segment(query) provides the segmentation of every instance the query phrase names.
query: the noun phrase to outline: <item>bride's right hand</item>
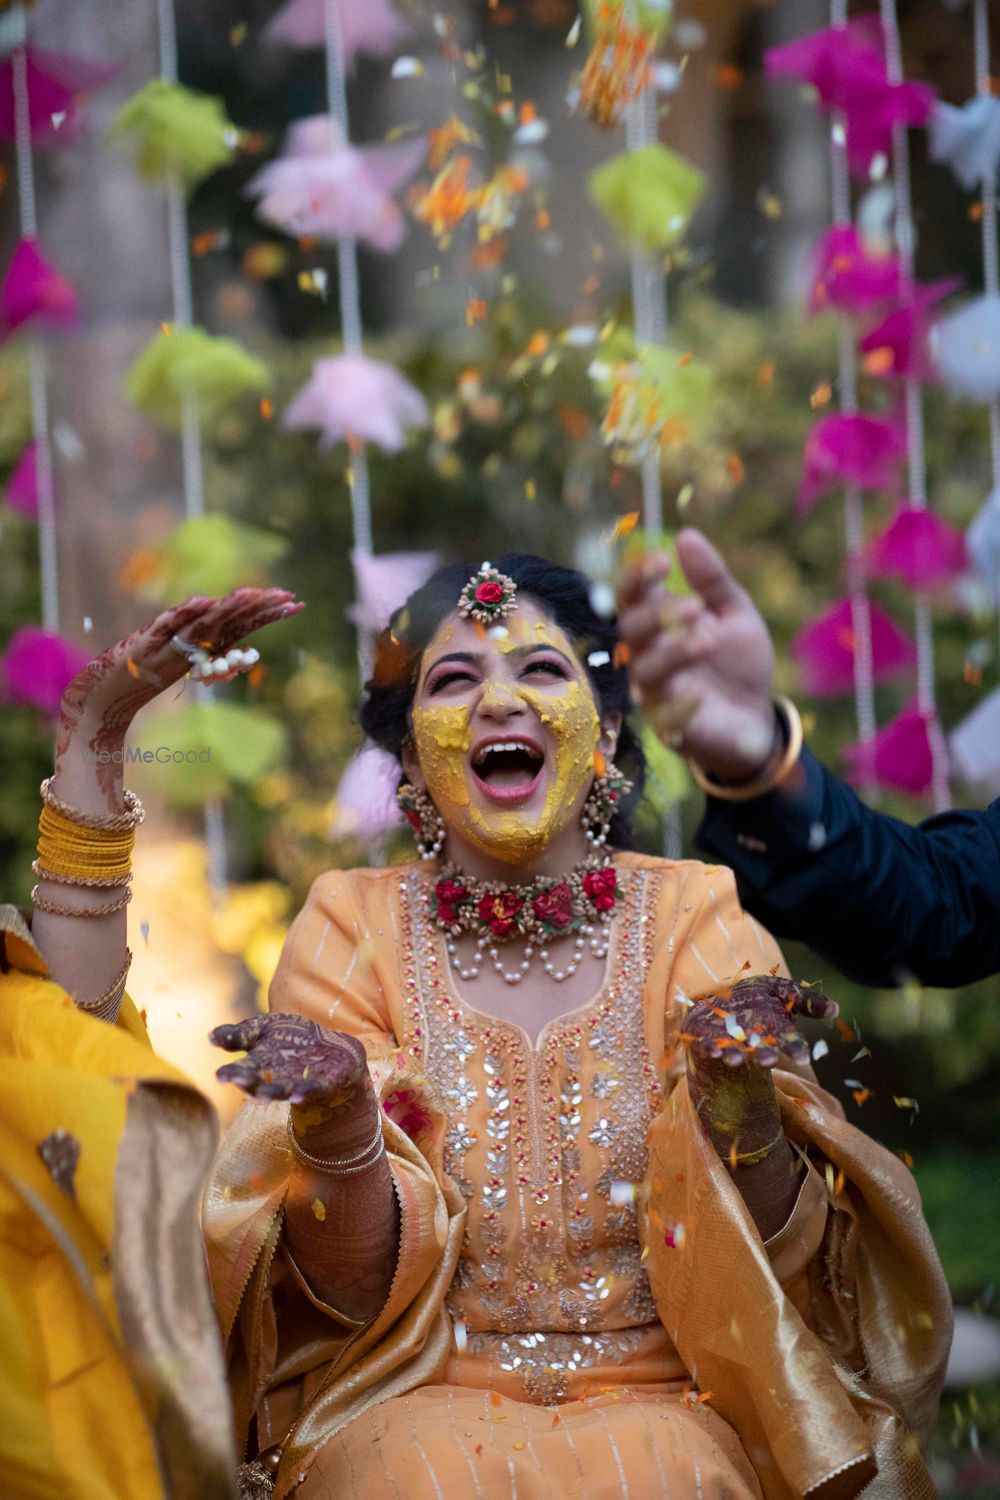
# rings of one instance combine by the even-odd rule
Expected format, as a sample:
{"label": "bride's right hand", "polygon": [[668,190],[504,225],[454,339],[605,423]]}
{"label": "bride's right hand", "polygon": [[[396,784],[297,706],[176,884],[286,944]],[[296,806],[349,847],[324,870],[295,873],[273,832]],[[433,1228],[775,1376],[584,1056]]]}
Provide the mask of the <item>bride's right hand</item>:
{"label": "bride's right hand", "polygon": [[328,1029],[302,1015],[279,1012],[253,1016],[236,1024],[219,1025],[210,1034],[210,1041],[225,1050],[246,1052],[246,1056],[216,1070],[219,1081],[234,1083],[252,1097],[265,1100],[287,1100],[294,1105],[310,1105],[332,1110],[361,1101],[369,1077],[364,1044],[353,1035]]}

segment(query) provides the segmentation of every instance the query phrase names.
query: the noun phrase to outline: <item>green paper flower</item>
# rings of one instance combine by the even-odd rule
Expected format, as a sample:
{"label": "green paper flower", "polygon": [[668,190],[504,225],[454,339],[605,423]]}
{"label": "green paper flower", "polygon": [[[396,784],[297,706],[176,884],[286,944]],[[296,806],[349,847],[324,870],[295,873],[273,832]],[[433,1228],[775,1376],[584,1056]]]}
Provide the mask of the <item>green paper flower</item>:
{"label": "green paper flower", "polygon": [[240,133],[229,119],[221,102],[217,99],[162,80],[154,80],[146,85],[122,107],[108,133],[110,138],[133,136],[139,174],[148,181],[177,172],[190,190],[211,173],[233,159]]}
{"label": "green paper flower", "polygon": [[156,716],[143,731],[142,750],[153,754],[148,773],[171,802],[187,806],[196,805],[208,799],[227,795],[234,784],[247,785],[279,768],[283,761],[287,737],[284,725],[261,709],[223,702],[189,704]]}
{"label": "green paper flower", "polygon": [[591,198],[608,219],[628,247],[639,246],[652,253],[668,249],[681,237],[704,190],[705,175],[663,145],[655,143],[617,156],[589,174],[588,187]]}
{"label": "green paper flower", "polygon": [[707,413],[713,378],[708,368],[689,354],[660,344],[635,347],[631,334],[622,330],[609,339],[589,368],[591,377],[608,404],[602,426],[602,436],[624,462],[640,462],[651,450],[671,441],[688,441]]}
{"label": "green paper flower", "polygon": [[647,773],[643,793],[643,802],[648,803],[660,814],[669,807],[685,800],[694,787],[684,759],[680,755],[666,747],[648,723],[643,722],[640,731],[641,746],[646,762]]}
{"label": "green paper flower", "polygon": [[262,390],[268,383],[271,375],[267,365],[229,338],[210,334],[201,328],[171,326],[159,332],[133,363],[126,377],[125,393],[137,408],[165,425],[178,429],[181,423],[182,398],[185,393],[194,397],[202,420],[212,420],[230,401],[247,392]]}
{"label": "green paper flower", "polygon": [[238,587],[266,584],[269,567],[288,552],[289,544],[286,538],[235,521],[221,514],[212,514],[182,522],[157,552],[159,570],[136,591],[141,597],[178,602],[196,594],[219,597]]}
{"label": "green paper flower", "polygon": [[[672,28],[674,7],[673,0],[638,0],[634,24],[649,32],[658,45],[663,40]],[[583,10],[589,36],[593,36],[599,8],[603,0],[584,0]]]}

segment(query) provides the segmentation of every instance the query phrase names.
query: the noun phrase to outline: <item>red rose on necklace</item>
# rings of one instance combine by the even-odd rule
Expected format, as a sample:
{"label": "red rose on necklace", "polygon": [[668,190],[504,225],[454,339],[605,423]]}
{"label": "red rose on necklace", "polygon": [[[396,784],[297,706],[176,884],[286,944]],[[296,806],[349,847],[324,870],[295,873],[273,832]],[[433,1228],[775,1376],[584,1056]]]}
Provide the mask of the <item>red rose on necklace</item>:
{"label": "red rose on necklace", "polygon": [[583,882],[585,892],[597,911],[609,911],[615,906],[617,891],[617,876],[613,867],[608,866],[600,870],[587,872]]}
{"label": "red rose on necklace", "polygon": [[458,919],[456,906],[468,899],[468,891],[462,884],[449,879],[442,879],[434,886],[437,903],[437,913],[440,920],[450,926],[455,924]]}
{"label": "red rose on necklace", "polygon": [[502,602],[504,595],[502,586],[495,581],[487,580],[479,584],[475,590],[474,596],[477,602],[487,605],[496,605]]}
{"label": "red rose on necklace", "polygon": [[524,902],[512,891],[508,890],[497,893],[490,893],[481,898],[478,904],[478,913],[482,920],[486,922],[494,936],[505,937],[515,930],[516,924],[515,919]]}
{"label": "red rose on necklace", "polygon": [[573,896],[571,888],[564,881],[540,893],[534,899],[532,903],[533,911],[540,922],[546,923],[556,930],[564,930],[573,924]]}

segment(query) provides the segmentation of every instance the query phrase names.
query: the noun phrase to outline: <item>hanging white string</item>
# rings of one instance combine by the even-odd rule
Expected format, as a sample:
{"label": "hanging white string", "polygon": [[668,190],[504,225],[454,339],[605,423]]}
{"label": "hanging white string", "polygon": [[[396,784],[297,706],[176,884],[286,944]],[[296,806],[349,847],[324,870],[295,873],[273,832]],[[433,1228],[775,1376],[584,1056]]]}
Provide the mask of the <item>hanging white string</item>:
{"label": "hanging white string", "polygon": [[[175,169],[168,176],[166,187],[169,257],[173,324],[179,327],[189,327],[193,319],[193,301],[190,272],[186,195],[180,175]],[[204,487],[199,413],[196,398],[188,391],[181,396],[182,429],[181,434],[182,477],[185,515],[188,520],[202,517],[204,513]],[[216,904],[224,897],[228,881],[226,838],[222,799],[210,798],[204,804],[204,817],[209,887]],[[158,42],[161,80],[172,85],[178,82],[177,42],[173,0],[157,0]],[[193,683],[194,701],[202,703],[212,702],[212,691],[205,683]]]}
{"label": "hanging white string", "polygon": [[[932,789],[935,808],[940,812],[950,806],[947,751],[936,707],[933,626],[930,600],[925,590],[917,590],[914,597],[914,608],[917,657],[917,703],[927,720],[932,763]],[[912,279],[915,245],[910,183],[909,145],[906,126],[897,122],[893,131],[893,171],[895,206],[895,235],[904,275]],[[910,506],[919,509],[927,508],[923,404],[922,388],[918,381],[908,378],[904,386]],[[880,0],[880,12],[885,38],[887,70],[890,83],[900,83],[903,77],[899,29],[895,0]]]}
{"label": "hanging white string", "polygon": [[[27,338],[31,415],[37,480],[40,588],[42,625],[45,630],[56,633],[59,628],[58,566],[54,488],[45,346],[38,334],[32,331]],[[12,79],[15,123],[15,144],[20,227],[22,239],[38,240],[38,225],[35,192],[27,63],[27,26],[23,3],[15,6],[15,25],[22,41],[12,55]]]}
{"label": "hanging white string", "polygon": [[[1000,294],[1000,260],[998,256],[997,189],[994,175],[986,174],[982,183],[982,246],[984,289],[986,295],[996,298]],[[974,58],[977,95],[991,98],[991,56],[987,0],[973,0]],[[995,398],[988,403],[992,490],[1000,489],[1000,400]],[[1000,627],[1000,579],[995,576],[993,582],[994,591],[993,606]]]}

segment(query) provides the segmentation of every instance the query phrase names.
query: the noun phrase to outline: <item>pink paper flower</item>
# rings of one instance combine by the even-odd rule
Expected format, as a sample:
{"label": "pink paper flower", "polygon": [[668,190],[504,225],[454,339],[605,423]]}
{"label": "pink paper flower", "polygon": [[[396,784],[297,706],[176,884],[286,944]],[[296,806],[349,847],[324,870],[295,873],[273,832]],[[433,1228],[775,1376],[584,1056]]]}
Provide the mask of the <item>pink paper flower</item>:
{"label": "pink paper flower", "polygon": [[75,292],[69,282],[59,275],[40,252],[34,239],[24,239],[17,246],[0,289],[0,322],[5,333],[10,333],[20,326],[29,322],[35,325],[63,329],[72,329],[78,324],[78,305]]}
{"label": "pink paper flower", "polygon": [[37,445],[33,440],[25,448],[7,484],[5,498],[7,503],[11,508],[32,519],[37,518],[38,500],[37,454]]}
{"label": "pink paper flower", "polygon": [[[27,51],[27,71],[29,125],[32,142],[36,147],[45,148],[68,143],[78,134],[82,119],[80,107],[86,95],[115,77],[120,68],[30,47]],[[0,139],[15,140],[15,115],[13,85],[13,56],[0,61]]]}
{"label": "pink paper flower", "polygon": [[246,194],[258,197],[257,216],[295,237],[310,235],[329,242],[348,237],[363,240],[385,253],[397,249],[406,235],[405,219],[390,195],[414,175],[427,154],[425,137],[385,146],[355,148],[345,143],[339,127],[327,116],[317,116],[298,122],[287,135],[284,155],[266,166],[248,183]]}
{"label": "pink paper flower", "polygon": [[[373,56],[390,55],[407,33],[407,27],[389,0],[339,0],[338,8],[345,65],[350,71],[359,52]],[[323,47],[325,41],[324,0],[290,0],[276,12],[263,34],[266,43],[283,43],[294,47],[307,48]]]}
{"label": "pink paper flower", "polygon": [[[850,692],[854,688],[856,664],[856,640],[850,599],[845,598],[836,602],[818,618],[799,632],[792,644],[792,654],[799,663],[805,690],[816,697]],[[886,612],[870,602],[868,608],[870,627],[873,678],[877,682],[889,680],[912,666],[916,658],[915,646]]]}
{"label": "pink paper flower", "polygon": [[357,752],[348,764],[337,787],[334,814],[329,835],[334,838],[351,837],[365,843],[372,843],[402,824],[402,816],[396,800],[396,790],[400,781],[400,767],[394,756],[370,744]]}
{"label": "pink paper flower", "polygon": [[350,553],[356,579],[357,603],[349,606],[346,612],[349,619],[360,628],[376,632],[388,625],[391,615],[418,588],[428,579],[438,564],[438,555],[431,552],[406,552],[374,555],[355,549]]}
{"label": "pink paper flower", "polygon": [[0,689],[6,701],[33,705],[49,718],[56,718],[65,688],[90,659],[89,654],[59,635],[33,626],[24,626],[15,631],[0,664]]}
{"label": "pink paper flower", "polygon": [[813,427],[806,441],[803,472],[798,495],[798,510],[800,515],[808,511],[819,497],[841,483],[852,483],[864,490],[892,489],[898,481],[900,463],[906,446],[905,429],[900,423],[863,414],[849,415],[836,414],[824,418]]}
{"label": "pink paper flower", "polygon": [[320,451],[326,451],[338,442],[349,439],[373,443],[388,452],[397,452],[406,445],[406,428],[427,426],[430,411],[422,394],[401,374],[390,365],[361,356],[344,355],[316,361],[309,382],[295,395],[283,414],[282,425],[289,430],[320,429]]}
{"label": "pink paper flower", "polygon": [[914,701],[871,739],[845,748],[843,758],[848,767],[848,779],[856,783],[874,780],[877,784],[915,796],[924,795],[931,789],[933,777],[933,760],[929,734],[929,717]]}
{"label": "pink paper flower", "polygon": [[898,511],[886,530],[871,542],[868,555],[868,567],[875,577],[901,577],[912,589],[931,588],[947,583],[966,570],[968,566],[964,534],[925,509],[905,508]]}
{"label": "pink paper flower", "polygon": [[938,303],[961,285],[961,278],[944,279],[924,286],[911,285],[906,291],[903,302],[860,340],[860,350],[868,356],[865,362],[866,373],[880,377],[897,376],[927,382],[935,377],[935,370],[929,350],[929,337],[936,321],[935,310]]}
{"label": "pink paper flower", "polygon": [[853,226],[835,226],[826,233],[815,249],[813,263],[813,283],[810,306],[813,314],[831,307],[849,314],[866,314],[899,297],[903,284],[901,261],[896,254],[876,255],[869,252],[857,228]]}

